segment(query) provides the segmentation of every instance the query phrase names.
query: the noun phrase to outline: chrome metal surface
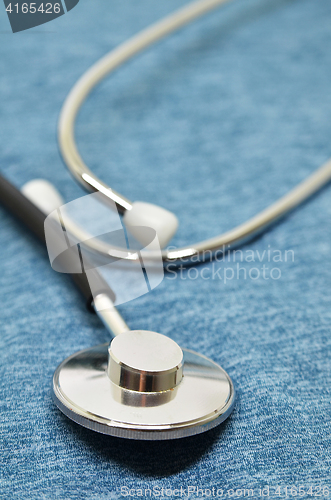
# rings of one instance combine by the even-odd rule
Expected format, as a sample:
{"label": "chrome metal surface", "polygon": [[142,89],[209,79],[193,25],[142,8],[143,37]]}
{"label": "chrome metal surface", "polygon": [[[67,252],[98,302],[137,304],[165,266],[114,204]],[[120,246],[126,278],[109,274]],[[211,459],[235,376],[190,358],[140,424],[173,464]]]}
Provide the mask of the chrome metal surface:
{"label": "chrome metal surface", "polygon": [[111,343],[109,350],[108,373],[110,380],[120,387],[134,391],[145,392],[156,392],[167,391],[179,385],[182,379],[183,355],[182,351],[178,344],[168,337],[155,332],[137,330],[123,333],[115,338]]}
{"label": "chrome metal surface", "polygon": [[151,440],[175,439],[193,435],[209,430],[224,421],[232,411],[234,400],[234,390],[230,378],[221,367],[207,358],[192,351],[183,349],[184,360],[182,381],[174,389],[158,392],[139,392],[122,388],[111,381],[107,375],[108,355],[108,343],[76,353],[65,360],[56,370],[53,380],[53,391],[54,401],[61,411],[71,419],[83,426],[101,433],[130,439]]}
{"label": "chrome metal surface", "polygon": [[96,296],[93,301],[93,306],[97,314],[106,328],[111,334],[113,338],[114,337],[126,331],[129,331],[130,329],[114,305],[110,297],[107,294],[103,293]]}
{"label": "chrome metal surface", "polygon": [[[69,94],[63,106],[60,117],[58,134],[60,150],[64,160],[74,177],[87,191],[100,191],[104,201],[111,200],[116,203],[118,211],[122,213],[132,209],[132,203],[122,195],[114,191],[90,171],[82,159],[77,148],[74,135],[75,123],[78,111],[93,88],[106,76],[132,57],[150,45],[195,19],[226,2],[228,0],[198,0],[172,14],[139,33],[109,53],[92,66],[78,81]],[[331,180],[331,159],[278,201],[249,220],[230,231],[210,239],[173,250],[163,250],[162,255],[163,262],[178,265],[186,265],[203,261],[212,258],[217,251],[228,250],[229,246],[234,249],[260,234],[269,227],[315,193]],[[137,260],[139,255],[133,253],[129,253],[124,249],[114,248],[97,240],[85,242],[85,246],[107,258],[114,256],[120,252],[127,253],[126,259]],[[144,256],[144,261],[159,259],[159,255],[151,252]]]}

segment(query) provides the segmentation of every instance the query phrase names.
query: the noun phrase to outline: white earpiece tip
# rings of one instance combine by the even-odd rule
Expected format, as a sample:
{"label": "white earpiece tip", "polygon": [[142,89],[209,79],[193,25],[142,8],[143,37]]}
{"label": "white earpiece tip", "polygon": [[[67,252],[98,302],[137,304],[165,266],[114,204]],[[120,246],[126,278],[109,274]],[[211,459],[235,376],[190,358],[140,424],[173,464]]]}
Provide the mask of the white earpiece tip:
{"label": "white earpiece tip", "polygon": [[49,182],[45,180],[41,179],[35,179],[27,183],[21,188],[21,192],[43,212],[47,215],[64,204],[64,201],[60,194],[54,186]]}
{"label": "white earpiece tip", "polygon": [[157,234],[161,248],[163,248],[167,245],[174,235],[178,227],[178,219],[172,212],[153,204],[138,201],[133,203],[132,209],[125,212],[124,217],[124,224],[136,239],[145,246],[148,242],[144,241],[144,232],[137,229],[135,232],[135,226],[143,226],[151,228],[155,230]]}

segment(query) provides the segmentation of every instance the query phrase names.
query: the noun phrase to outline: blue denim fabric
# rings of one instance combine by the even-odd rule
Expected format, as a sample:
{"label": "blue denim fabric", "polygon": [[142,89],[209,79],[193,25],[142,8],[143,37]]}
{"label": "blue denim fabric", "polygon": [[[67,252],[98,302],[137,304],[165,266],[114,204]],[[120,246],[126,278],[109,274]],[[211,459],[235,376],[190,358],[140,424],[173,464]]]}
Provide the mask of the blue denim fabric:
{"label": "blue denim fabric", "polygon": [[[132,329],[149,329],[169,335],[182,346],[201,352],[223,366],[232,378],[238,394],[235,409],[228,421],[211,432],[189,439],[157,443],[129,441],[98,435],[71,422],[58,411],[51,399],[51,377],[58,364],[72,352],[108,341],[108,335],[96,317],[88,312],[69,278],[52,271],[44,248],[1,207],[1,219],[1,452],[2,458],[1,499],[122,499],[131,487],[134,499],[148,487],[168,497],[187,494],[187,486],[224,491],[223,498],[244,496],[243,488],[254,488],[254,499],[264,496],[279,498],[292,497],[301,485],[301,498],[312,498],[330,483],[330,444],[331,206],[329,186],[261,237],[246,245],[237,280],[237,262],[207,263],[192,270],[168,274],[160,286],[151,293],[119,308]],[[144,53],[102,84],[88,100],[79,117],[76,137],[84,159],[100,176],[129,198],[155,202],[179,215],[180,229],[172,244],[180,245],[211,237],[244,221],[285,193],[331,156],[331,3],[327,0],[238,0],[204,18]],[[153,21],[184,3],[178,0],[81,1],[70,13],[39,28],[12,35],[4,9],[0,13],[0,169],[17,187],[38,176],[54,182],[68,202],[83,194],[62,164],[56,145],[56,124],[60,108],[73,83],[101,55]],[[274,269],[274,279],[261,276],[261,265]],[[233,279],[224,280],[225,268],[233,270]],[[276,250],[280,262],[267,259]],[[190,498],[202,498],[202,492],[195,491]]]}

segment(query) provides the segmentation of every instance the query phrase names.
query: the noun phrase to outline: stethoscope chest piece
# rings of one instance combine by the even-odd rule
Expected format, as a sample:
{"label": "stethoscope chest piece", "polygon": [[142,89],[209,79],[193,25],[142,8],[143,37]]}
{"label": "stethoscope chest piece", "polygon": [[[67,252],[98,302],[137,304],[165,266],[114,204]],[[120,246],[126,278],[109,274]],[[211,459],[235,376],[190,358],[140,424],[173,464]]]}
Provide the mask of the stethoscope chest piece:
{"label": "stethoscope chest piece", "polygon": [[114,338],[110,345],[104,344],[75,353],[64,361],[55,372],[53,380],[53,394],[55,402],[61,411],[71,419],[85,427],[101,433],[124,438],[146,440],[160,440],[180,438],[197,434],[209,430],[225,420],[232,411],[234,400],[234,390],[231,380],[225,371],[217,364],[205,357],[192,351],[182,349],[171,339],[158,333],[145,331],[127,331]]}

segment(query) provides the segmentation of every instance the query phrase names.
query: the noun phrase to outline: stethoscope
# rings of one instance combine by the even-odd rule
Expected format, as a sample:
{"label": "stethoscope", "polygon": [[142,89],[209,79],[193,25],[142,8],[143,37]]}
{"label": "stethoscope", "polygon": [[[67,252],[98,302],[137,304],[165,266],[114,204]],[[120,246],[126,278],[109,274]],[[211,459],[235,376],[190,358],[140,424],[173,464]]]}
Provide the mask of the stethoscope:
{"label": "stethoscope", "polygon": [[[186,437],[209,430],[224,421],[233,409],[235,394],[231,379],[219,365],[202,355],[179,347],[172,339],[155,332],[130,330],[114,305],[114,294],[101,279],[102,285],[92,297],[88,281],[84,272],[74,272],[72,277],[113,337],[112,342],[75,353],[61,363],[55,372],[53,380],[53,397],[58,408],[71,419],[85,427],[101,433],[132,439],[159,440]],[[64,160],[73,176],[87,191],[97,193],[102,201],[118,211],[123,217],[124,224],[132,228],[148,227],[153,229],[162,248],[166,246],[175,233],[178,225],[176,216],[163,208],[143,202],[132,202],[112,189],[94,175],[81,158],[75,142],[74,129],[77,113],[91,91],[103,78],[137,53],[163,37],[225,2],[227,0],[198,0],[153,25],[127,41],[101,59],[84,74],[72,89],[65,102],[59,120],[59,145]],[[69,230],[91,255],[97,255],[101,260],[118,259],[138,261],[143,253],[144,261],[152,264],[161,257],[162,264],[195,263],[229,247],[233,249],[253,238],[319,190],[331,180],[331,159],[285,196],[245,223],[217,237],[173,250],[162,249],[161,253],[153,250],[133,251],[111,245],[101,240],[80,237],[81,228],[71,223]],[[44,218],[63,204],[63,200],[53,187],[44,181],[30,181],[21,192],[1,177],[0,195],[3,202],[44,241]]]}

